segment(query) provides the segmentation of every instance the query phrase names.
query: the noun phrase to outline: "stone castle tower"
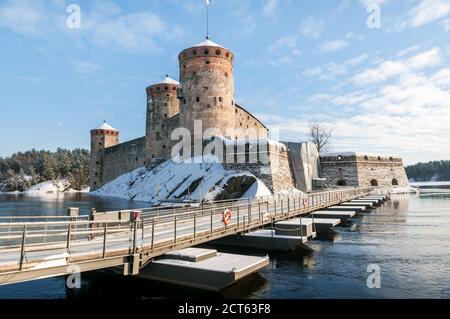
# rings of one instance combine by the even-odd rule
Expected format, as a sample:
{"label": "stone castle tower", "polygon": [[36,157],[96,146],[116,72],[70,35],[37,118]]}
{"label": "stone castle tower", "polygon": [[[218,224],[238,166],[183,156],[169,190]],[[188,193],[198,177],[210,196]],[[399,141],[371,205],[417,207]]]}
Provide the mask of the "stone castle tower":
{"label": "stone castle tower", "polygon": [[104,152],[105,149],[119,144],[119,131],[111,126],[105,122],[97,128],[91,130],[91,146],[90,169],[90,178],[91,190],[95,190],[103,185],[103,178]]}
{"label": "stone castle tower", "polygon": [[147,156],[146,163],[150,163],[162,159],[166,159],[170,154],[170,133],[167,128],[166,122],[180,112],[179,101],[177,97],[177,91],[180,86],[179,82],[172,79],[167,75],[165,79],[161,82],[150,86],[146,89],[147,95],[147,111],[146,124]]}
{"label": "stone castle tower", "polygon": [[220,130],[216,135],[227,136],[227,129],[235,129],[235,107],[233,69],[233,62],[234,56],[231,51],[207,39],[205,41],[182,51],[179,55],[180,79],[182,86],[182,91],[180,95],[180,126],[189,129],[192,135],[194,132],[194,120],[202,120],[203,132],[209,128],[216,128]]}

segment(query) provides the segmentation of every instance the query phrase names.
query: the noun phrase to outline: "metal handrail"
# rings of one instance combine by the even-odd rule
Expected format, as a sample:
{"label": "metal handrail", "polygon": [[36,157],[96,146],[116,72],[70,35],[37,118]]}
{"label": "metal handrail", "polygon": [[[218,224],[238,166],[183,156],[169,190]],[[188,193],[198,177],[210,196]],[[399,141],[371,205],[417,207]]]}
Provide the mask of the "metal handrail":
{"label": "metal handrail", "polygon": [[[107,247],[113,243],[122,243],[130,249],[130,253],[136,253],[146,251],[151,254],[164,253],[164,248],[169,249],[185,245],[184,241],[188,239],[193,244],[218,237],[254,229],[284,219],[303,215],[318,209],[364,195],[374,193],[378,189],[370,188],[356,188],[354,189],[336,190],[311,194],[294,194],[266,197],[262,200],[258,199],[244,201],[218,202],[222,205],[203,205],[187,212],[176,213],[177,210],[166,210],[170,214],[152,216],[145,212],[141,214],[141,220],[131,221],[109,220],[92,221],[78,220],[51,222],[29,222],[6,224],[0,224],[0,229],[10,227],[21,228],[21,232],[13,228],[14,234],[5,239],[11,241],[10,245],[0,247],[0,257],[2,251],[20,251],[19,271],[23,269],[25,260],[24,256],[29,250],[36,251],[44,251],[59,250],[63,248],[69,250],[75,247],[94,245],[102,245],[102,252],[98,252],[104,258],[124,248],[120,247]],[[234,212],[234,217],[229,225],[222,225],[223,211],[224,206]],[[156,241],[156,227],[160,230],[158,234],[161,238]],[[147,238],[147,243],[145,234],[151,234],[151,238]],[[234,205],[225,206],[221,203],[229,203]],[[125,243],[130,242],[131,247]]]}

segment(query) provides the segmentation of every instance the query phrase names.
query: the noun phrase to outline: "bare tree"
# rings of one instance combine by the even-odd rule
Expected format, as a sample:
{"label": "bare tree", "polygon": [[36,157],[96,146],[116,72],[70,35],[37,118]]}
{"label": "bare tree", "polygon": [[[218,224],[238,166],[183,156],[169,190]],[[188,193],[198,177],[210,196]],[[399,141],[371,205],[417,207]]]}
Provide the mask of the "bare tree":
{"label": "bare tree", "polygon": [[326,150],[330,145],[330,140],[332,135],[332,131],[324,126],[324,125],[317,123],[310,123],[310,136],[311,142],[315,144],[319,152],[320,153]]}

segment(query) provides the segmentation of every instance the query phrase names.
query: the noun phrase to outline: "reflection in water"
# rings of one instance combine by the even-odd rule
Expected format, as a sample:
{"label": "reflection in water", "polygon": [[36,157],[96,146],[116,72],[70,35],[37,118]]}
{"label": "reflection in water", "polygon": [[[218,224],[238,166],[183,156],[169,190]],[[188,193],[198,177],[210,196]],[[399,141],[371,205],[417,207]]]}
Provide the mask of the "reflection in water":
{"label": "reflection in water", "polygon": [[[380,207],[352,219],[353,227],[338,227],[324,237],[306,244],[315,252],[270,253],[270,265],[256,274],[252,275],[219,293],[213,293],[173,286],[135,277],[127,277],[102,271],[82,273],[82,288],[78,290],[65,289],[65,278],[53,278],[10,286],[0,287],[0,298],[56,298],[79,299],[101,297],[132,298],[305,298],[450,298],[450,194],[428,192],[425,196],[398,196]],[[87,214],[93,206],[99,211],[108,210],[146,207],[145,203],[130,202],[111,198],[95,198],[81,194],[61,197],[57,199],[0,195],[0,215],[17,214],[64,214],[65,208],[73,206],[80,207],[83,214]],[[378,264],[382,271],[382,289],[369,289],[366,284],[367,268],[371,264]],[[248,249],[224,249],[220,251],[263,256],[267,252]]]}

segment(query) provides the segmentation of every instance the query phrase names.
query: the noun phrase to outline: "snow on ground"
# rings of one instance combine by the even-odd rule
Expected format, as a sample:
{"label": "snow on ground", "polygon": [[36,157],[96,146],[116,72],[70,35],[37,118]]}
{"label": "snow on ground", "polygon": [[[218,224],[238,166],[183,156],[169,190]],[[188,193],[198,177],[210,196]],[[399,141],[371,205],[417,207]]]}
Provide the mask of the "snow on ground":
{"label": "snow on ground", "polygon": [[67,179],[59,179],[54,181],[48,181],[37,184],[31,187],[25,192],[12,192],[7,194],[15,194],[38,195],[55,195],[67,193],[89,192],[89,187],[81,191],[77,191],[70,188],[70,185]]}
{"label": "snow on ground", "polygon": [[271,194],[267,187],[252,174],[248,172],[241,172],[225,169],[216,157],[212,156],[203,159],[195,158],[189,159],[183,162],[168,160],[152,170],[147,170],[145,167],[139,168],[129,173],[123,175],[112,181],[93,193],[94,195],[118,197],[133,200],[157,203],[164,200],[212,200],[224,190],[224,187],[232,177],[247,176],[255,178],[257,181],[256,185],[251,186],[245,196],[253,194],[257,196],[269,195]]}
{"label": "snow on ground", "polygon": [[273,194],[271,192],[263,182],[259,180],[257,180],[247,191],[242,197],[243,198],[252,198],[270,196]]}

